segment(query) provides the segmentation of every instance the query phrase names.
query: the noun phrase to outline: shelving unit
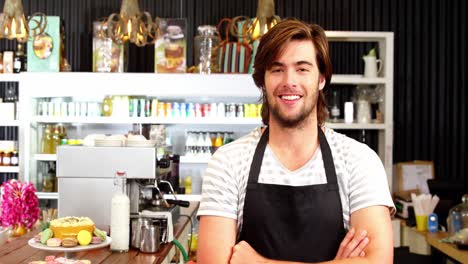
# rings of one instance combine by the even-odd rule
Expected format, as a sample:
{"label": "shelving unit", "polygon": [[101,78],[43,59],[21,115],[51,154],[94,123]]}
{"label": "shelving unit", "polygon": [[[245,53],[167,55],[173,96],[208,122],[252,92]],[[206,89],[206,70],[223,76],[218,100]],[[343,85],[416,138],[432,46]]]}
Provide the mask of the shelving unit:
{"label": "shelving unit", "polygon": [[[32,180],[36,177],[33,164],[43,161],[56,161],[56,155],[38,154],[38,127],[43,124],[58,123],[77,127],[77,133],[85,133],[87,127],[107,129],[111,133],[113,129],[131,126],[133,124],[164,124],[175,129],[199,129],[207,131],[218,127],[222,131],[230,127],[243,128],[246,132],[262,124],[260,118],[166,118],[144,117],[133,118],[129,117],[120,118],[114,117],[54,117],[37,115],[37,101],[47,98],[67,98],[67,100],[99,100],[108,95],[147,96],[169,101],[173,100],[206,103],[212,102],[247,103],[258,103],[261,97],[259,89],[255,86],[250,74],[218,74],[206,75],[190,74],[114,73],[22,73],[14,77],[21,83],[20,103],[21,107],[21,120],[15,122],[20,128],[20,165],[24,166],[24,174],[20,176],[27,180]],[[377,42],[380,56],[384,63],[382,75],[376,78],[365,78],[361,75],[333,75],[331,84],[348,85],[368,84],[384,88],[384,102],[380,106],[384,119],[384,123],[371,123],[365,124],[355,123],[347,124],[342,122],[326,123],[326,127],[343,130],[372,130],[378,132],[378,153],[384,163],[390,187],[392,186],[393,124],[393,33],[385,32],[350,32],[328,31],[327,35],[330,41],[347,42]],[[181,165],[204,167],[210,158],[197,156],[181,156]],[[58,199],[58,193],[37,193],[41,199]],[[44,84],[41,89],[37,89],[38,84]]]}

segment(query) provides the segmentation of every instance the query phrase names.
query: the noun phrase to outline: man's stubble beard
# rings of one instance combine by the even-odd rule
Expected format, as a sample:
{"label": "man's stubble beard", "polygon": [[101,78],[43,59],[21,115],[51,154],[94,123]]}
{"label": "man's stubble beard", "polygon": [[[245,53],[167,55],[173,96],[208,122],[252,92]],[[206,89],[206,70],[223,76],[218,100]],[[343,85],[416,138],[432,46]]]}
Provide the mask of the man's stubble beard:
{"label": "man's stubble beard", "polygon": [[271,116],[277,123],[285,128],[299,128],[303,127],[309,118],[313,113],[317,105],[319,90],[312,95],[312,98],[305,98],[311,101],[310,102],[304,102],[304,106],[298,114],[292,117],[288,117],[281,113],[280,109],[279,109],[278,105],[272,105],[269,100],[267,94],[266,97],[269,109]]}

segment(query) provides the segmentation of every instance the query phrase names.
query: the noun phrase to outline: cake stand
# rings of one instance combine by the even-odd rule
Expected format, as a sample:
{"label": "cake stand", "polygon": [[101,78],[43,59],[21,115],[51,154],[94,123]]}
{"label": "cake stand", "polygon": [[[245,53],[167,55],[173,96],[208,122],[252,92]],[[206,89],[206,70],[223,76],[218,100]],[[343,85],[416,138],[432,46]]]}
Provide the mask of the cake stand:
{"label": "cake stand", "polygon": [[79,246],[71,247],[52,247],[45,245],[44,245],[39,242],[35,241],[34,237],[33,239],[28,240],[28,245],[34,248],[46,251],[55,252],[64,252],[64,257],[68,259],[73,259],[75,255],[75,252],[90,250],[101,248],[108,246],[111,242],[111,238],[107,236],[105,241],[101,243],[97,244],[92,244],[85,246],[77,245]]}

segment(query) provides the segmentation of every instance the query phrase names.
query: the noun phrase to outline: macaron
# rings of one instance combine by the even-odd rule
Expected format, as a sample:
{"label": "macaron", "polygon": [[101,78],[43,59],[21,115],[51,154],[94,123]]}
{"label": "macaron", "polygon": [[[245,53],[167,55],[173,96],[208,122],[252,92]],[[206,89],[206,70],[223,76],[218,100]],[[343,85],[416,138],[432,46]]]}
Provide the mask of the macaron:
{"label": "macaron", "polygon": [[91,244],[99,244],[103,242],[103,241],[100,237],[94,236],[92,238]]}
{"label": "macaron", "polygon": [[61,244],[61,239],[57,238],[51,238],[47,240],[46,245],[50,247],[59,247]]}
{"label": "macaron", "polygon": [[65,247],[73,247],[77,246],[78,242],[77,239],[69,237],[70,238],[64,238],[62,241],[62,246]]}
{"label": "macaron", "polygon": [[89,245],[92,239],[92,236],[90,232],[86,230],[82,230],[78,232],[77,239],[79,244],[83,246]]}

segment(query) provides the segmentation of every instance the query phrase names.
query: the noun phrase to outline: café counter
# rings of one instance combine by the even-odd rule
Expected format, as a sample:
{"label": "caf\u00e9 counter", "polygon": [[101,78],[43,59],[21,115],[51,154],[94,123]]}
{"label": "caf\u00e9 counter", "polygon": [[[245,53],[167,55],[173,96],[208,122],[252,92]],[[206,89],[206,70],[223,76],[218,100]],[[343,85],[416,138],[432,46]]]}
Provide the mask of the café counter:
{"label": "caf\u00e9 counter", "polygon": [[[115,253],[110,251],[109,247],[92,250],[76,252],[75,259],[90,260],[92,264],[105,263],[143,263],[164,264],[169,263],[176,253],[176,248],[172,243],[168,243],[161,246],[158,252],[149,254],[140,252],[136,249],[131,249],[126,253]],[[64,253],[57,253],[35,249],[28,245],[28,240],[35,236],[38,232],[32,231],[21,237],[15,238],[0,247],[0,263],[4,264],[11,263],[27,263],[40,260],[44,261],[46,256],[54,255],[57,257],[63,257]],[[175,236],[181,243],[187,251],[188,249],[188,236],[191,231],[191,226],[189,217],[181,216],[178,220],[174,227]],[[181,215],[187,215],[193,218],[198,207],[199,203],[192,201],[189,208],[181,208]]]}

